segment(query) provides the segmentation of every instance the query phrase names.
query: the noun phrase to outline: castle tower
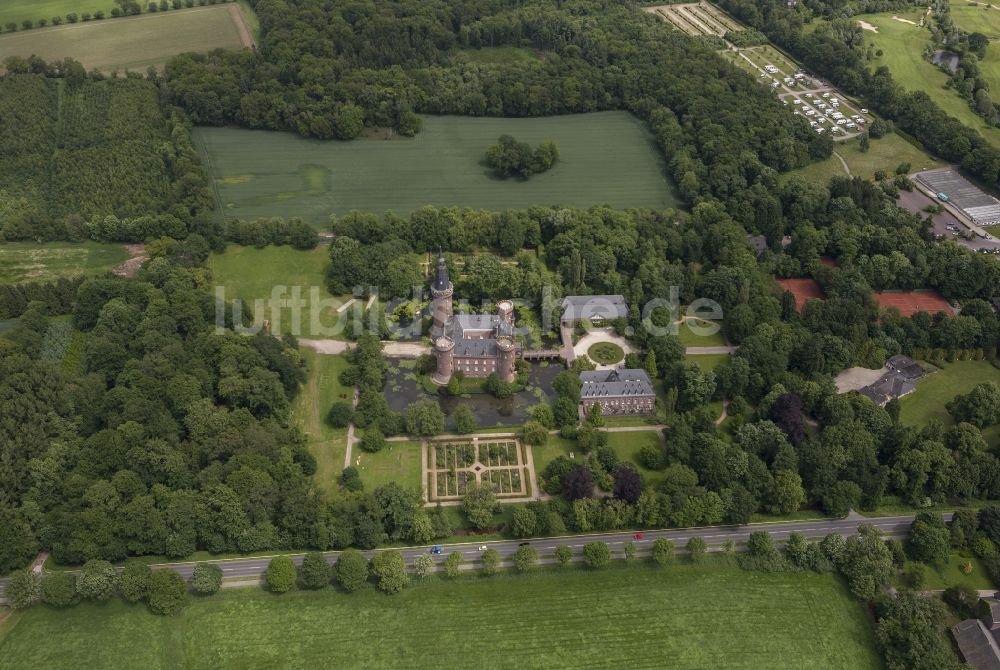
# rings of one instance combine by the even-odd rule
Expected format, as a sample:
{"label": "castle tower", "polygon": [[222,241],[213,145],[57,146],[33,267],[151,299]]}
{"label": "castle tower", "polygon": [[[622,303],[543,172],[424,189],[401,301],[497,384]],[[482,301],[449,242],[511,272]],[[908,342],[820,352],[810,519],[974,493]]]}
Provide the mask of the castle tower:
{"label": "castle tower", "polygon": [[502,300],[497,303],[497,309],[500,322],[506,324],[513,325],[513,312],[514,306],[512,302],[508,300]]}
{"label": "castle tower", "polygon": [[453,313],[452,300],[454,288],[449,278],[443,255],[440,251],[435,278],[431,286],[433,323],[431,329],[432,339],[444,335],[446,326]]}
{"label": "castle tower", "polygon": [[442,386],[447,385],[451,378],[453,371],[454,342],[451,338],[444,336],[439,336],[434,341],[434,349],[437,361],[437,369],[431,378],[434,383]]}
{"label": "castle tower", "polygon": [[514,382],[516,378],[515,364],[516,352],[516,344],[514,338],[507,336],[497,337],[496,343],[497,351],[497,374],[503,382],[510,383]]}

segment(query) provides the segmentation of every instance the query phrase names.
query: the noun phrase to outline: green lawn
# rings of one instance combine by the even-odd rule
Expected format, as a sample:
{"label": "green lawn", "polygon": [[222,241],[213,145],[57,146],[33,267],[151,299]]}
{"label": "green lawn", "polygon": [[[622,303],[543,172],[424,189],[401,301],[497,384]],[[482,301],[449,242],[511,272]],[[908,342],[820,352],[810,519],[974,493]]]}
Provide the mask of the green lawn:
{"label": "green lawn", "polygon": [[575,569],[483,578],[468,577],[453,582],[431,577],[392,597],[367,589],[348,595],[330,589],[319,592],[294,591],[277,597],[255,589],[239,589],[196,600],[177,617],[158,617],[116,600],[59,611],[41,607],[24,612],[0,641],[0,656],[8,670],[47,668],[259,668],[360,667],[368,668],[467,667],[474,661],[500,668],[567,668],[656,667],[677,670],[715,668],[862,670],[880,668],[871,626],[863,606],[851,598],[836,577],[807,572],[778,574],[750,573],[718,564],[695,566],[679,564],[666,569],[647,567],[609,569],[601,572]]}
{"label": "green lawn", "polygon": [[[930,169],[945,166],[942,162],[933,160],[921,149],[915,146],[896,133],[892,133],[881,138],[871,140],[869,152],[861,152],[859,140],[850,140],[835,143],[834,150],[847,164],[852,175],[868,179],[872,178],[876,170],[883,169],[889,175],[894,174],[896,167],[903,163],[909,163],[914,171],[924,168]],[[783,182],[794,175],[806,180],[826,185],[831,177],[847,175],[843,165],[836,155],[780,175]]]}
{"label": "green lawn", "polygon": [[[116,69],[143,71],[150,66],[162,66],[172,55],[194,51],[207,51],[217,48],[241,48],[243,44],[229,5],[217,5],[120,18],[60,25],[0,35],[0,62],[11,56],[27,57],[35,54],[48,61],[71,57],[81,62],[88,70],[95,69],[106,72]],[[73,4],[89,6],[94,3],[88,1]]]}
{"label": "green lawn", "polygon": [[950,14],[956,25],[961,29],[967,32],[979,32],[993,39],[1000,39],[1000,10],[995,6],[984,5],[972,6],[967,1],[959,0],[951,0],[950,5]]}
{"label": "green lawn", "polygon": [[[936,590],[945,589],[951,586],[965,586],[977,590],[994,589],[993,585],[980,561],[974,557],[964,557],[953,552],[946,563],[941,566],[924,566],[924,583],[920,588],[930,590]],[[966,575],[960,570],[959,566],[970,561],[973,566],[972,574]]]}
{"label": "green lawn", "polygon": [[662,473],[647,469],[639,463],[638,452],[645,446],[660,446],[660,441],[657,430],[644,431],[609,433],[608,438],[609,443],[621,460],[628,461],[635,465],[638,472],[642,475],[644,486],[655,485],[662,479]]}
{"label": "green lawn", "polygon": [[678,331],[677,335],[681,342],[686,347],[703,347],[724,346],[727,344],[721,330],[721,328],[711,335],[701,335],[693,332],[692,327],[701,328],[710,324],[711,322],[698,319],[688,319],[683,322],[678,324]]}
{"label": "green lawn", "polygon": [[728,361],[731,356],[728,354],[707,354],[703,355],[685,355],[685,361],[695,363],[703,371],[712,371],[721,364]]}
{"label": "green lawn", "polygon": [[875,48],[883,50],[883,57],[874,59],[874,67],[884,65],[888,67],[895,80],[908,90],[923,90],[946,112],[979,132],[995,146],[1000,146],[1000,130],[988,127],[983,118],[975,114],[966,100],[953,91],[944,88],[949,76],[923,57],[923,50],[931,40],[930,30],[892,19],[892,14],[874,14],[861,17],[878,28],[878,33],[863,31],[866,44],[873,44]]}
{"label": "green lawn", "polygon": [[[606,203],[616,207],[672,207],[676,202],[665,172],[663,159],[644,123],[624,111],[517,119],[424,116],[423,130],[415,137],[389,140],[368,139],[345,142],[304,139],[289,133],[223,128],[200,128],[195,131],[196,144],[208,158],[226,217],[299,216],[320,228],[328,226],[330,213],[343,214],[353,209],[404,214],[425,205],[473,207],[494,210],[541,205],[587,206]],[[550,138],[559,144],[560,160],[554,168],[527,181],[497,179],[483,163],[486,148],[505,132],[533,145]]]}
{"label": "green lawn", "polygon": [[344,468],[347,428],[332,428],[325,420],[326,414],[336,401],[351,401],[353,389],[342,385],[339,380],[340,373],[349,365],[343,355],[324,355],[303,347],[299,351],[308,368],[308,380],[302,387],[292,406],[292,419],[306,435],[310,451],[317,460],[317,470],[314,476],[318,488],[330,494],[337,490],[337,479]]}
{"label": "green lawn", "polygon": [[[322,337],[343,339],[343,333],[335,327],[339,320],[335,309],[349,300],[351,296],[331,296],[326,287],[325,278],[329,261],[327,245],[322,244],[312,250],[304,251],[285,246],[269,246],[262,249],[230,245],[223,254],[213,254],[208,261],[216,287],[224,286],[227,299],[240,298],[260,319],[259,310],[254,308],[254,300],[269,301],[275,287],[285,287],[285,291],[280,297],[286,299],[290,297],[293,287],[299,287],[299,294],[305,303],[301,308],[300,318],[295,318],[291,306],[273,310],[264,303],[260,304],[265,318],[269,319],[272,332],[291,333],[305,337]],[[318,327],[314,327],[311,314],[314,303],[317,307]],[[313,301],[314,293],[321,302]]]}
{"label": "green lawn", "polygon": [[123,244],[101,244],[93,242],[74,243],[56,242],[39,244],[30,242],[10,242],[0,245],[0,283],[17,283],[31,281],[49,281],[62,277],[82,275],[94,275],[109,271],[127,259],[129,255]]}
{"label": "green lawn", "polygon": [[408,489],[421,489],[421,443],[417,441],[390,441],[382,451],[374,453],[365,452],[356,444],[352,451],[352,464],[358,469],[366,490],[370,492],[383,485],[394,482]]}
{"label": "green lawn", "polygon": [[[985,361],[957,361],[946,364],[941,370],[928,375],[919,381],[915,392],[901,399],[901,421],[905,424],[921,426],[925,425],[933,419],[941,421],[946,425],[951,425],[953,421],[945,408],[946,403],[957,395],[967,393],[977,384],[989,381],[1000,382],[1000,371]],[[994,429],[985,433],[988,440],[994,445],[1000,444],[999,436]]]}
{"label": "green lawn", "polygon": [[623,360],[625,355],[624,351],[621,346],[610,342],[599,342],[588,348],[587,355],[593,362],[603,365],[610,365],[615,364]]}

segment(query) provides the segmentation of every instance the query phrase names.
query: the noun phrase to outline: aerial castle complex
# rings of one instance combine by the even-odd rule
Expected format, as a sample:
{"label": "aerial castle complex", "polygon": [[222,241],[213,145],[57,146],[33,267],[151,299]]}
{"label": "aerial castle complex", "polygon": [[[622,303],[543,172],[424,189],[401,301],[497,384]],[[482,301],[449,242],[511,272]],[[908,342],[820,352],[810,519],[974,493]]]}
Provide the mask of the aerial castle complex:
{"label": "aerial castle complex", "polygon": [[514,381],[516,376],[515,364],[518,353],[518,345],[514,336],[513,303],[506,300],[497,303],[497,314],[475,315],[464,314],[454,315],[452,302],[454,290],[453,284],[449,279],[444,257],[438,257],[438,266],[431,288],[433,322],[431,332],[437,363],[437,368],[431,379],[437,384],[446,385],[457,370],[470,377],[486,377],[495,372],[502,381],[509,383]]}

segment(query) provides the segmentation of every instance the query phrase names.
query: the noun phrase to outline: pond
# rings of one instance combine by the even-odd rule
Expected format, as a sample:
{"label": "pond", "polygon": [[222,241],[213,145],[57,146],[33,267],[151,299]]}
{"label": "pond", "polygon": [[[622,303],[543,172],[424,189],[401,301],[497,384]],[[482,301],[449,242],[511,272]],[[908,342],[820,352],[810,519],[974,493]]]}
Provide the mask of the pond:
{"label": "pond", "polygon": [[424,399],[436,399],[446,416],[446,426],[449,431],[454,428],[450,415],[459,404],[467,404],[472,411],[479,427],[516,426],[523,424],[529,417],[528,410],[541,402],[554,400],[555,395],[552,389],[552,383],[556,375],[565,369],[560,363],[538,363],[531,366],[528,386],[522,391],[506,399],[499,399],[487,393],[469,394],[458,397],[444,397],[427,393],[419,384],[414,368],[414,361],[400,360],[391,360],[384,391],[389,405],[393,411],[405,414],[410,405]]}

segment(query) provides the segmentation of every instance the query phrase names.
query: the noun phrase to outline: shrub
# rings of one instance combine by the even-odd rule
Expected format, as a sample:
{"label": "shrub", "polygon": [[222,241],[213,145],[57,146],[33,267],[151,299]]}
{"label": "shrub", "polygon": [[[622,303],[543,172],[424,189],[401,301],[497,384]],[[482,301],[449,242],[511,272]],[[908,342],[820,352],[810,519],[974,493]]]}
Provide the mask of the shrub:
{"label": "shrub", "polygon": [[366,429],[359,444],[360,448],[365,451],[371,453],[375,453],[380,451],[385,447],[387,443],[382,432],[378,427],[373,426]]}
{"label": "shrub", "polygon": [[27,20],[22,21],[21,25],[23,30],[31,30],[34,26],[34,24],[32,20],[29,19]]}
{"label": "shrub", "polygon": [[338,401],[331,406],[327,414],[326,419],[327,423],[333,427],[340,428],[347,428],[353,419],[354,414],[354,410],[350,402],[344,401]]}
{"label": "shrub", "polygon": [[652,542],[652,557],[655,562],[661,566],[669,563],[671,559],[674,547],[672,542],[664,538],[658,538]]}
{"label": "shrub", "polygon": [[409,578],[406,572],[403,557],[399,551],[392,550],[378,552],[371,561],[371,572],[378,580],[377,584],[379,589],[388,594],[393,594],[403,590],[409,582]]}
{"label": "shrub", "polygon": [[105,18],[105,14],[103,10],[99,10],[95,11],[93,16],[95,20],[102,20]]}
{"label": "shrub", "polygon": [[297,571],[294,563],[291,558],[284,556],[275,556],[269,563],[266,573],[266,583],[270,591],[277,593],[284,593],[294,588],[297,577]]}
{"label": "shrub", "polygon": [[148,565],[135,561],[129,561],[125,566],[119,578],[118,583],[119,592],[124,600],[131,603],[135,603],[148,598],[149,582],[152,572]]}
{"label": "shrub", "polygon": [[37,23],[38,27],[45,27],[48,23],[47,19],[43,18],[40,18]]}
{"label": "shrub", "polygon": [[81,17],[82,21],[86,22],[91,20],[92,16],[90,12],[82,12]]}
{"label": "shrub", "polygon": [[71,13],[67,14],[66,19],[69,23],[73,23],[74,24],[78,22],[79,18],[78,14],[74,13]]}
{"label": "shrub", "polygon": [[525,572],[529,570],[534,566],[538,559],[538,554],[534,547],[527,545],[518,547],[513,557],[514,568],[519,572]]}
{"label": "shrub", "polygon": [[572,560],[573,553],[571,548],[567,545],[559,545],[555,550],[555,556],[560,565],[564,566]]}
{"label": "shrub", "polygon": [[78,576],[76,586],[78,594],[84,599],[102,601],[109,599],[114,593],[117,581],[117,575],[114,568],[109,562],[101,560],[91,560],[83,565]]}
{"label": "shrub", "polygon": [[5,586],[3,593],[10,603],[11,607],[15,609],[24,609],[39,601],[42,596],[42,588],[40,575],[29,569],[18,571],[11,575],[9,582]]}
{"label": "shrub", "polygon": [[499,571],[500,556],[496,549],[490,548],[483,553],[482,560],[482,571],[483,575],[490,576],[495,574]]}
{"label": "shrub", "polygon": [[461,571],[461,566],[463,562],[462,552],[456,551],[449,554],[446,558],[444,562],[445,573],[447,577],[454,578],[460,575]]}
{"label": "shrub", "polygon": [[696,536],[689,538],[686,547],[689,553],[689,557],[692,562],[698,562],[702,560],[706,552],[706,544],[703,538]]}
{"label": "shrub", "polygon": [[355,492],[363,490],[364,487],[357,468],[353,466],[349,466],[343,470],[340,480],[342,486],[349,491]]}
{"label": "shrub", "polygon": [[7,32],[16,32],[17,30],[17,24],[12,22],[9,22],[5,24],[5,28]]}
{"label": "shrub", "polygon": [[51,21],[52,25],[57,26],[61,24],[63,20],[61,16],[55,16],[51,18]]}
{"label": "shrub", "polygon": [[176,571],[166,569],[154,571],[151,576],[149,583],[149,608],[153,613],[161,615],[172,615],[177,613],[187,605],[188,595],[184,580]]}
{"label": "shrub", "polygon": [[68,572],[56,572],[45,577],[42,583],[42,596],[45,603],[55,607],[66,607],[77,603],[76,575]]}
{"label": "shrub", "polygon": [[349,592],[354,592],[361,588],[367,583],[369,576],[369,568],[367,559],[357,550],[349,549],[341,553],[336,563],[334,572],[337,581],[343,589]]}
{"label": "shrub", "polygon": [[209,595],[217,593],[221,587],[223,579],[223,571],[221,567],[216,564],[201,562],[195,566],[192,576],[192,587],[195,592],[202,595]]}
{"label": "shrub", "polygon": [[596,569],[603,568],[610,564],[611,556],[610,549],[607,543],[603,542],[592,542],[584,545],[583,552],[586,565],[591,568]]}
{"label": "shrub", "polygon": [[301,584],[308,589],[319,589],[324,588],[331,583],[332,571],[331,566],[322,552],[310,552],[304,556],[302,563],[299,569],[299,576]]}

